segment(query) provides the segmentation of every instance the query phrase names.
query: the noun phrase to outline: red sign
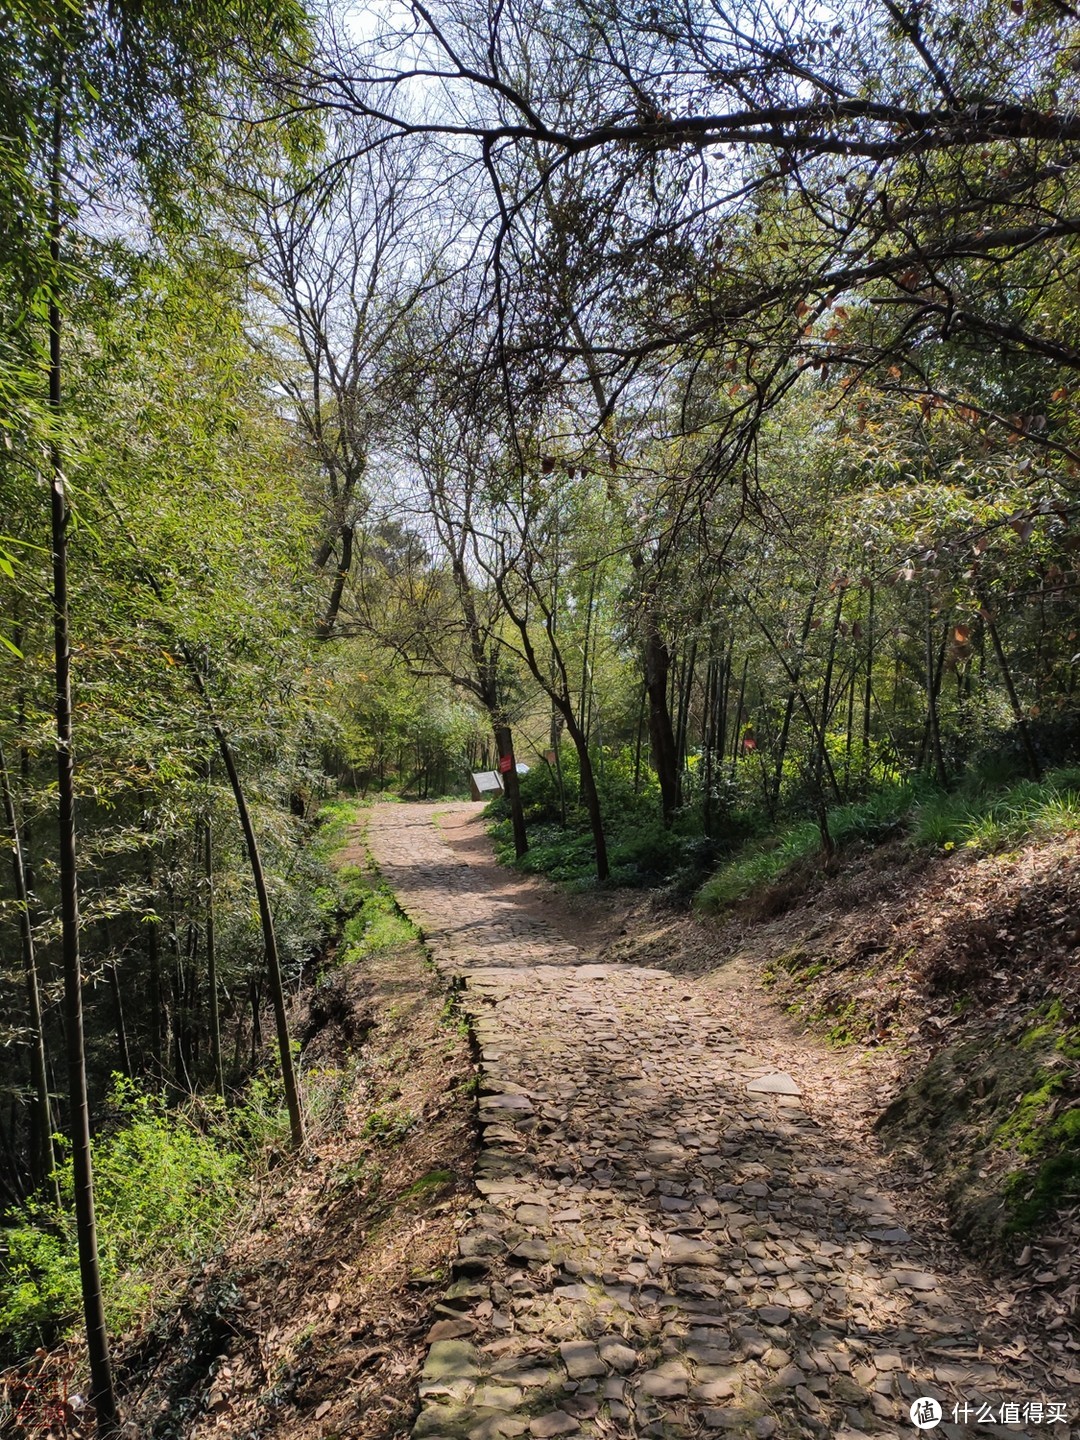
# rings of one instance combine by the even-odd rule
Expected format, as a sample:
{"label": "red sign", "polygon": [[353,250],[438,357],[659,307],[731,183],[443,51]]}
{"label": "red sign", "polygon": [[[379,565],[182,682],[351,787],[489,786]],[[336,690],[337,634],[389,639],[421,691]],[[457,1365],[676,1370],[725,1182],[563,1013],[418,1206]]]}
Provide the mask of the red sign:
{"label": "red sign", "polygon": [[505,774],[511,771],[513,767],[513,759],[511,755],[508,755],[500,757],[498,767],[500,773]]}

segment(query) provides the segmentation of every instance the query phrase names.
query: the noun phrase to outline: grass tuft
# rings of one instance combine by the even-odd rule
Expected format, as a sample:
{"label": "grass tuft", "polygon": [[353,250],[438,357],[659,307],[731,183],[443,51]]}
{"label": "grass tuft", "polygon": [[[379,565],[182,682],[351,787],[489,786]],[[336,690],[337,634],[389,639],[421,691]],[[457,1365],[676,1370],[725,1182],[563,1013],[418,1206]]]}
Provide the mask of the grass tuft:
{"label": "grass tuft", "polygon": [[[904,833],[913,845],[950,851],[961,848],[991,851],[1015,846],[1031,838],[1048,839],[1080,833],[1080,769],[1066,768],[1051,772],[1038,782],[1026,780],[995,788],[974,779],[955,792],[945,792],[916,781],[895,784],[858,803],[838,807],[829,813],[830,834],[839,848],[861,840],[877,842],[893,833]],[[817,824],[801,820],[765,839],[746,844],[699,889],[696,903],[703,911],[721,911],[759,889],[777,883],[798,866],[820,854],[821,838]]]}

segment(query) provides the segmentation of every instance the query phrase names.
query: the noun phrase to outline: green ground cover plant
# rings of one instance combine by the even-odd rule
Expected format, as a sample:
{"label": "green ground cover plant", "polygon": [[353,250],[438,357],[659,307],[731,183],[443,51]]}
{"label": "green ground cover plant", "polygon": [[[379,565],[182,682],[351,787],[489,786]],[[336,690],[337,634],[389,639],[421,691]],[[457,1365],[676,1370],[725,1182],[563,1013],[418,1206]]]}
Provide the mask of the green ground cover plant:
{"label": "green ground cover plant", "polygon": [[[1080,832],[1080,770],[1069,766],[1052,771],[1041,781],[1020,780],[994,786],[975,775],[953,792],[943,791],[924,781],[910,781],[888,786],[866,800],[836,808],[828,814],[830,836],[839,850],[858,841],[874,842],[890,836],[901,836],[912,845],[949,851],[966,848],[988,851],[1015,846],[1033,838],[1046,839]],[[760,888],[777,883],[822,853],[821,827],[804,819],[744,846],[721,865],[699,890],[696,903],[701,910],[719,912]]]}

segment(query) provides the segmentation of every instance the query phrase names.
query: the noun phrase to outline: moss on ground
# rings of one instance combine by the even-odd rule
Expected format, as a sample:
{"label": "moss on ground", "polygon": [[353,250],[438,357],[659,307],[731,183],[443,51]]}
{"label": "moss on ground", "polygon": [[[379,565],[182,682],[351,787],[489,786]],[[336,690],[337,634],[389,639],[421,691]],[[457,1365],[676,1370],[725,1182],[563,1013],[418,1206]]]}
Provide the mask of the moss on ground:
{"label": "moss on ground", "polygon": [[1011,1033],[973,1038],[938,1051],[920,1075],[901,1092],[880,1118],[879,1129],[889,1147],[909,1149],[925,1158],[941,1178],[957,1234],[969,1244],[1006,1250],[1014,1239],[1034,1231],[1056,1211],[1080,1196],[1080,1027],[1069,1025],[1060,1004],[1054,1003],[1027,1014]]}

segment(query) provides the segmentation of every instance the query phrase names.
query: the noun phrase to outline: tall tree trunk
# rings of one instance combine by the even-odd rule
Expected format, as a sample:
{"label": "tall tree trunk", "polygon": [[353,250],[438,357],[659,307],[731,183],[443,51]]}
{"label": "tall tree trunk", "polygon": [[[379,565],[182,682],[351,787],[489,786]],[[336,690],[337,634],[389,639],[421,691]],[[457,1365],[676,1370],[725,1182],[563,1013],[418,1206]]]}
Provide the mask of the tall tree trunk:
{"label": "tall tree trunk", "polygon": [[[204,705],[209,723],[227,772],[244,838],[256,893],[263,939],[267,973],[275,1019],[281,1071],[293,1145],[299,1149],[304,1143],[303,1114],[289,1031],[280,959],[272,911],[259,849],[245,794],[229,741],[215,711],[203,674],[196,658],[185,645],[178,648],[193,685]],[[160,586],[152,575],[148,580],[160,597]]]}
{"label": "tall tree trunk", "polygon": [[557,644],[550,612],[545,613],[545,630],[558,683],[546,674],[532,643],[526,616],[516,611],[512,601],[505,590],[505,572],[494,577],[507,614],[517,628],[521,641],[522,653],[531,674],[545,692],[562,717],[578,756],[581,777],[582,797],[589,819],[593,838],[597,878],[602,881],[608,878],[609,868],[600,802],[593,769],[585,736],[576,721],[565,657]]}
{"label": "tall tree trunk", "polygon": [[590,736],[590,717],[591,673],[589,657],[593,631],[593,614],[597,581],[597,566],[591,569],[585,621],[585,630],[581,666],[579,726],[588,744]]}
{"label": "tall tree trunk", "polygon": [[322,640],[329,639],[335,629],[345,588],[352,565],[355,537],[354,526],[346,524],[341,527],[340,534],[341,553],[338,567],[326,609],[316,626],[316,637]]}
{"label": "tall tree trunk", "polygon": [[869,781],[871,774],[871,759],[870,755],[873,668],[875,645],[874,625],[875,619],[875,590],[872,583],[869,588],[868,607],[866,663],[863,705],[862,736],[862,763],[864,780]]}
{"label": "tall tree trunk", "polygon": [[[304,1128],[302,1110],[290,1039],[280,960],[268,891],[257,842],[246,799],[230,745],[220,724],[214,717],[211,724],[228,775],[245,840],[256,893],[262,929],[268,977],[275,1020],[282,1078],[294,1147],[299,1148],[304,1144]],[[200,674],[200,687],[205,697],[206,691]]]}
{"label": "tall tree trunk", "polygon": [[[164,987],[162,981],[160,955],[159,921],[156,915],[147,927],[147,959],[149,975],[150,1041],[154,1068],[158,1076],[164,1080],[167,1076],[167,1057],[169,1049],[169,1028]],[[148,885],[154,894],[154,871],[152,859],[148,866]]]}
{"label": "tall tree trunk", "polygon": [[123,1006],[122,991],[119,979],[117,962],[112,962],[105,967],[114,1007],[119,1068],[124,1075],[130,1078],[133,1074]]}
{"label": "tall tree trunk", "polygon": [[[841,590],[834,615],[825,674],[822,683],[819,730],[816,739],[815,755],[812,772],[814,797],[825,865],[829,866],[833,859],[835,849],[828,822],[828,807],[823,782],[823,771],[828,759],[826,751],[827,730],[831,706],[832,679],[845,591]],[[834,797],[839,801],[840,793],[833,776]]]}
{"label": "tall tree trunk", "polygon": [[609,865],[601,807],[592,764],[585,735],[575,721],[572,704],[568,702],[562,711],[567,729],[578,755],[581,784],[581,795],[589,820],[593,840],[597,878],[602,882],[609,877]]}
{"label": "tall tree trunk", "polygon": [[[702,806],[702,828],[706,837],[711,837],[712,831],[713,747],[715,713],[717,705],[717,694],[720,677],[719,671],[721,663],[711,652],[707,663],[703,705],[703,724],[702,747],[703,751]],[[709,650],[714,651],[714,644]]]}
{"label": "tall tree trunk", "polygon": [[32,1157],[31,1174],[34,1186],[44,1186],[56,1166],[52,1142],[53,1126],[39,981],[29,903],[29,895],[20,830],[3,750],[0,746],[0,778],[5,816],[12,844],[12,865],[14,886],[19,915],[19,926],[30,1030],[30,1067],[33,1096]]}
{"label": "tall tree trunk", "polygon": [[810,600],[804,619],[796,661],[789,674],[790,686],[778,743],[772,793],[773,805],[778,804],[783,778],[783,767],[786,755],[792,719],[799,692],[799,684],[805,652],[813,621],[813,617],[817,602],[816,591]]}
{"label": "tall tree trunk", "polygon": [[695,672],[697,651],[697,640],[695,635],[691,640],[688,652],[681,667],[680,689],[677,712],[676,742],[675,746],[676,760],[676,778],[678,803],[682,805],[683,795],[683,778],[688,747],[688,737],[691,696]]}
{"label": "tall tree trunk", "polygon": [[928,593],[925,633],[925,657],[927,700],[927,722],[931,743],[937,782],[943,788],[948,784],[948,777],[943,756],[937,703],[945,646],[944,635],[942,642],[941,661],[935,669],[933,651],[932,609]]}
{"label": "tall tree trunk", "polygon": [[118,1434],[119,1422],[104,1309],[97,1241],[83,1018],[76,841],[67,553],[67,533],[70,516],[59,435],[62,411],[61,314],[59,299],[63,221],[62,166],[64,87],[61,68],[57,76],[51,138],[49,179],[51,288],[48,316],[49,360],[49,404],[53,425],[49,459],[53,598],[59,876],[61,946],[64,981],[74,1199],[81,1285],[93,1402],[98,1435],[104,1440]]}
{"label": "tall tree trunk", "polygon": [[720,765],[726,749],[726,727],[734,656],[732,639],[727,653],[720,662],[720,683],[718,703],[714,701],[714,719],[712,733],[712,741],[716,754],[716,764]]}
{"label": "tall tree trunk", "polygon": [[[31,762],[30,748],[23,742],[27,720],[27,694],[22,673],[17,690],[15,724],[18,741],[18,771],[23,795],[29,793]],[[28,895],[34,891],[35,884],[32,831],[24,816],[19,835],[22,851],[22,864],[26,890]],[[13,643],[20,652],[24,652],[26,645],[24,621],[20,618],[13,632]]]}
{"label": "tall tree trunk", "polygon": [[985,624],[990,636],[1012,710],[1021,738],[1031,777],[1038,782],[1042,777],[1042,768],[1035,750],[1023,711],[1015,687],[1011,671],[1006,658],[998,630],[993,620],[987,618]]}
{"label": "tall tree trunk", "polygon": [[555,770],[559,801],[560,826],[564,829],[567,825],[567,811],[565,781],[561,755],[561,741],[562,719],[553,703],[551,712],[550,735],[550,743],[555,759]]}
{"label": "tall tree trunk", "polygon": [[249,999],[252,1021],[251,1065],[254,1066],[263,1045],[263,1039],[261,1009],[261,988],[256,977],[253,976],[249,983]]}
{"label": "tall tree trunk", "polygon": [[169,909],[168,937],[171,955],[172,1030],[171,1069],[177,1089],[189,1096],[194,1090],[190,1068],[190,1032],[191,1020],[183,952],[181,948],[179,918],[175,892],[171,879],[163,885]]}
{"label": "tall tree trunk", "polygon": [[[510,808],[515,854],[519,858],[527,852],[528,846],[520,788],[520,778],[517,771],[511,729],[504,721],[493,719],[493,732],[499,759],[503,790]],[[508,761],[508,768],[502,771],[501,764]]]}
{"label": "tall tree trunk", "polygon": [[207,990],[208,996],[212,1068],[216,1093],[223,1098],[225,1092],[223,1070],[218,987],[214,903],[213,843],[211,819],[208,815],[204,823],[204,873],[206,889],[205,900],[206,909],[205,934],[207,961]]}
{"label": "tall tree trunk", "polygon": [[671,826],[678,803],[678,757],[668,698],[668,686],[671,666],[669,652],[658,627],[651,616],[647,620],[643,654],[645,688],[648,699],[648,716],[652,758],[660,786],[663,823],[667,827]]}
{"label": "tall tree trunk", "polygon": [[[645,708],[647,697],[647,691],[643,682],[641,693],[636,729],[634,772],[634,794],[638,796],[640,792],[642,747],[645,718]],[[565,814],[564,812],[563,823],[565,827]]]}
{"label": "tall tree trunk", "polygon": [[731,776],[735,775],[742,742],[741,732],[745,703],[746,686],[748,671],[749,657],[746,656],[742,668],[732,738],[731,767]]}

